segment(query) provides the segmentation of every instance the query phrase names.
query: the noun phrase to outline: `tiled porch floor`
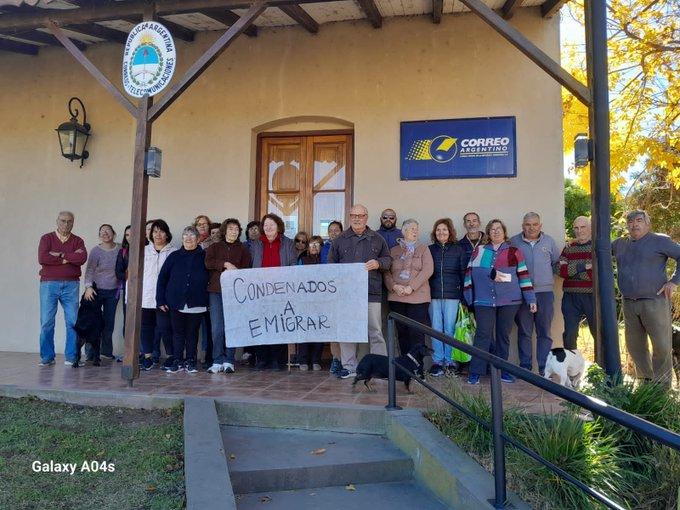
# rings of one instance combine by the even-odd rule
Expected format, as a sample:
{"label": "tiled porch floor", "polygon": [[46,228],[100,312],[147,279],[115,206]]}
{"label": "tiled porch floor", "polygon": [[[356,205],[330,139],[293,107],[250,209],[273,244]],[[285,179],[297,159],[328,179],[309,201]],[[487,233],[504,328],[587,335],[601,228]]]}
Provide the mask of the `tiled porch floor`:
{"label": "tiled porch floor", "polygon": [[[350,380],[342,380],[330,375],[327,370],[320,372],[300,372],[296,367],[290,372],[255,371],[239,364],[235,374],[210,374],[204,371],[194,374],[184,372],[169,374],[157,369],[141,373],[131,389],[121,377],[122,364],[103,360],[101,367],[86,366],[76,369],[64,365],[62,356],[58,356],[56,365],[48,367],[38,367],[39,358],[37,354],[0,352],[0,386],[9,385],[29,390],[46,389],[116,391],[134,394],[173,395],[184,395],[311,402],[357,404],[384,406],[387,402],[387,382],[378,380],[374,381],[375,393],[368,392],[360,382],[354,389]],[[532,412],[557,412],[561,400],[522,381],[512,384],[503,384],[504,406],[521,406]],[[407,393],[402,383],[397,384],[397,398],[399,406],[425,409],[430,408],[442,401],[415,382],[411,384],[412,394]],[[475,387],[466,386],[464,378],[457,378],[466,391],[489,393],[489,382],[482,379],[482,385]],[[430,382],[439,387],[446,383],[441,379],[428,378]]]}

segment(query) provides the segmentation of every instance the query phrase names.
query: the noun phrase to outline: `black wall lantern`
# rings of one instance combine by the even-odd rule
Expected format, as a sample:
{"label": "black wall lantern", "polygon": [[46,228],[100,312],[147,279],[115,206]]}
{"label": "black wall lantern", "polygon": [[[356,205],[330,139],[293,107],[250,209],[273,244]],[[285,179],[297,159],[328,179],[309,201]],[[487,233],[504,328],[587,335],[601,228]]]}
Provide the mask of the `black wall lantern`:
{"label": "black wall lantern", "polygon": [[[81,100],[77,97],[73,97],[69,100],[68,107],[69,113],[71,117],[69,121],[63,123],[56,129],[61,149],[62,155],[71,161],[77,160],[81,161],[80,167],[82,168],[84,161],[89,155],[85,148],[90,135],[91,126],[86,121],[86,113],[85,108]],[[71,105],[76,101],[79,103],[83,113],[83,124],[78,123],[79,110]]]}

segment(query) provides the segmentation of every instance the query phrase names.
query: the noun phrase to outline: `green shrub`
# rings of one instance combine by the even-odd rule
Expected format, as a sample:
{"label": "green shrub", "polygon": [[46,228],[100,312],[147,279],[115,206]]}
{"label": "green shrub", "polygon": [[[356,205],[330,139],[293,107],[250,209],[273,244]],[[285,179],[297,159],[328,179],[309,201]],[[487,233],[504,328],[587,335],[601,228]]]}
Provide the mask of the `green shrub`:
{"label": "green shrub", "polygon": [[[626,472],[621,465],[622,455],[615,443],[614,438],[603,433],[601,424],[593,421],[587,421],[569,411],[553,415],[536,415],[524,414],[516,425],[517,429],[506,431],[523,444],[590,487],[615,500],[620,500],[619,493],[634,475]],[[509,450],[509,466],[524,487],[530,487],[532,492],[539,494],[546,508],[569,508],[587,509],[600,507],[593,500],[578,488],[537,462],[528,460],[524,453],[513,448]]]}
{"label": "green shrub", "polygon": [[[578,406],[567,405],[562,413],[551,415],[529,414],[517,408],[507,409],[504,415],[505,430],[509,435],[576,478],[616,501],[631,508],[646,510],[680,510],[680,454],[672,449],[658,444],[603,418],[587,416]],[[508,445],[507,452],[508,481],[510,488],[535,507],[543,509],[581,509],[600,508],[599,504],[578,489],[520,451]],[[588,371],[585,393],[674,431],[680,432],[680,401],[677,394],[652,383],[611,385],[601,368],[596,366]],[[491,464],[492,449],[491,434],[461,413],[448,406],[428,413],[428,417],[441,431],[488,468]],[[491,409],[484,392],[465,392],[456,381],[448,381],[443,392],[487,423],[491,422]]]}
{"label": "green shrub", "polygon": [[[634,487],[628,490],[624,487],[621,493],[625,499],[634,503],[635,508],[654,510],[680,508],[680,453],[606,419],[598,417],[594,419],[600,423],[605,434],[613,438],[624,459],[622,465],[626,471],[633,474],[626,487]],[[584,392],[620,409],[680,434],[680,399],[676,391],[669,390],[658,384],[651,382],[634,383],[629,381],[616,385],[611,384],[600,367],[593,365],[588,372]]]}

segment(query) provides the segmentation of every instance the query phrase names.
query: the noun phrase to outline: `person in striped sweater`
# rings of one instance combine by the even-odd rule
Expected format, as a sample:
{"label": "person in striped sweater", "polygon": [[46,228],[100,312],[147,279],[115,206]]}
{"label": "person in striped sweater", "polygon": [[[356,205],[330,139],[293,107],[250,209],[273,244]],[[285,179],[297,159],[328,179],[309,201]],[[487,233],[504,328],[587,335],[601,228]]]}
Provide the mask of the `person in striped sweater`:
{"label": "person in striped sweater", "polygon": [[[464,285],[464,294],[466,302],[473,305],[477,324],[474,342],[475,347],[492,353],[504,359],[508,359],[510,334],[515,317],[523,300],[527,303],[531,312],[535,313],[537,309],[536,299],[531,278],[522,251],[508,243],[507,228],[501,220],[493,219],[485,226],[488,243],[475,247],[466,270]],[[478,384],[481,376],[487,373],[487,362],[473,356],[471,361],[468,384]],[[515,383],[515,377],[504,371],[501,376],[502,382]]]}
{"label": "person in striped sweater", "polygon": [[[564,247],[558,263],[555,267],[555,273],[563,278],[563,294],[561,309],[564,319],[563,346],[567,349],[576,349],[580,322],[585,317],[592,335],[595,339],[595,313],[593,296],[591,223],[590,218],[583,216],[578,216],[573,223],[574,240]],[[598,349],[595,349],[596,357]]]}

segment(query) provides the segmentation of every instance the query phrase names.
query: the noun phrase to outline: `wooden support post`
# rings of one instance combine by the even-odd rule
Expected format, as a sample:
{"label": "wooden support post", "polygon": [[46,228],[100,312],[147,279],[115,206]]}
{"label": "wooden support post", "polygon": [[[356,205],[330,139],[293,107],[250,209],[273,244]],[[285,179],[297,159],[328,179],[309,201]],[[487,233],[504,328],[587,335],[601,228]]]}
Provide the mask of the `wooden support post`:
{"label": "wooden support post", "polygon": [[358,0],[359,5],[366,15],[368,19],[374,28],[380,28],[382,25],[382,16],[374,0]]}
{"label": "wooden support post", "polygon": [[149,112],[149,121],[152,122],[159,116],[183,93],[238,36],[255,21],[255,19],[267,8],[267,3],[263,1],[258,1],[251,6],[245,14],[233,25],[209,48],[204,53],[186,72],[184,76],[170,88],[160,100]]}
{"label": "wooden support post", "polygon": [[135,150],[134,154],[131,223],[131,237],[128,270],[127,292],[127,309],[125,327],[125,347],[124,362],[121,373],[122,377],[132,387],[132,381],[139,376],[139,362],[138,357],[140,342],[142,303],[142,286],[145,243],[145,227],[147,212],[148,188],[148,177],[145,172],[145,156],[151,140],[151,124],[147,119],[152,100],[149,96],[144,96],[140,101],[137,109],[136,120]]}
{"label": "wooden support post", "polygon": [[589,88],[575,78],[558,63],[525,37],[521,32],[512,26],[500,16],[480,0],[459,0],[468,8],[502,36],[554,79],[568,90],[580,101],[588,107],[591,103],[591,96]]}
{"label": "wooden support post", "polygon": [[432,19],[433,23],[437,24],[441,23],[443,12],[443,0],[433,0],[432,3],[433,8],[432,11]]}
{"label": "wooden support post", "polygon": [[503,18],[508,19],[512,18],[516,9],[521,6],[522,0],[506,0],[501,10]]}
{"label": "wooden support post", "polygon": [[314,34],[318,33],[319,25],[301,6],[293,4],[291,5],[280,6],[279,9],[303,27],[309,32]]}
{"label": "wooden support post", "polygon": [[73,43],[58,26],[50,21],[46,26],[52,33],[71,54],[104,88],[108,90],[115,99],[120,104],[134,116],[137,114],[137,109],[108,79]]}

